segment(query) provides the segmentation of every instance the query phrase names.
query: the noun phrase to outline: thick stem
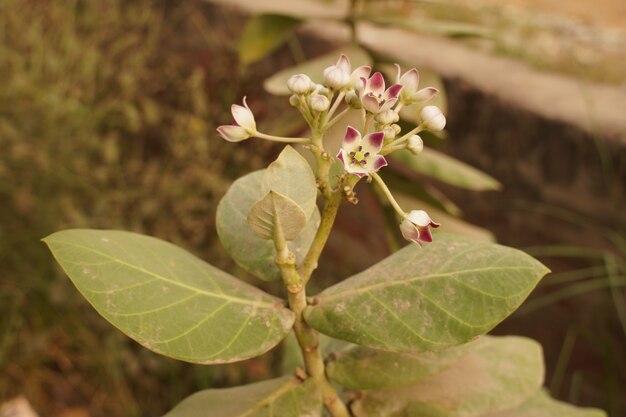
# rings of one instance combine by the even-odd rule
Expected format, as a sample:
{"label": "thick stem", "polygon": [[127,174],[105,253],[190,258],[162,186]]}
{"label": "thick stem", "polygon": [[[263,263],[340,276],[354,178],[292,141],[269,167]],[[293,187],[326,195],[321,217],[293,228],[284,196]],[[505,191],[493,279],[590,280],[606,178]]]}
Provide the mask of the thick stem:
{"label": "thick stem", "polygon": [[326,203],[322,212],[320,225],[315,236],[312,244],[302,264],[299,269],[299,273],[305,285],[310,278],[312,273],[317,266],[318,260],[331,232],[342,198],[341,190],[332,193]]}

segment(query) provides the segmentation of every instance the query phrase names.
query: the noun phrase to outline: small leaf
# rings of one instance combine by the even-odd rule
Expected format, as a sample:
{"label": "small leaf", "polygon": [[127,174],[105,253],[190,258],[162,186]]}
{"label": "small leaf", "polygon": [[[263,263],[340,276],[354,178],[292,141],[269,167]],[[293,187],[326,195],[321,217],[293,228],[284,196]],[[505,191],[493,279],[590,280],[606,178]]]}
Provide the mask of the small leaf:
{"label": "small leaf", "polygon": [[306,74],[315,82],[319,83],[323,82],[323,70],[327,67],[335,64],[342,53],[349,57],[353,70],[362,65],[371,65],[372,60],[368,53],[363,49],[354,45],[350,45],[321,56],[315,58],[298,65],[282,70],[265,80],[264,85],[265,90],[271,94],[278,95],[290,95],[292,94],[287,87],[287,81],[292,75],[302,73]]}
{"label": "small leaf", "polygon": [[480,339],[472,350],[458,362],[444,371],[426,378],[415,384],[399,388],[367,392],[351,406],[356,417],[403,417],[408,416],[431,417],[478,417],[485,413],[509,409],[518,405],[537,392],[543,381],[544,372],[541,346],[533,340],[519,337],[485,337]]}
{"label": "small leaf", "polygon": [[248,21],[244,29],[238,44],[239,60],[244,65],[249,65],[265,57],[277,49],[287,41],[295,29],[302,21],[291,16],[276,14],[261,14],[253,17]]}
{"label": "small leaf", "polygon": [[476,346],[477,342],[472,342],[448,348],[437,352],[405,353],[390,352],[368,348],[361,346],[354,346],[336,353],[327,366],[327,373],[332,380],[342,386],[353,389],[373,389],[390,388],[415,383],[452,366]]}
{"label": "small leaf", "polygon": [[304,212],[307,219],[309,218],[316,207],[317,190],[315,177],[306,159],[301,155],[292,147],[288,145],[283,150],[275,161],[270,164],[266,170],[263,180],[263,195],[270,191],[274,191],[283,195],[294,201]]}
{"label": "small leaf", "polygon": [[145,347],[163,355],[190,362],[209,364],[239,361],[260,355],[278,344],[289,332],[294,320],[293,312],[283,306],[281,300],[263,292],[208,264],[173,244],[147,236],[122,231],[75,229],[55,233],[43,239],[57,260],[81,293],[103,317]]}
{"label": "small leaf", "polygon": [[417,172],[448,184],[465,189],[477,191],[484,191],[497,190],[501,189],[501,185],[497,180],[485,173],[467,164],[436,150],[429,148],[424,148],[422,152],[418,155],[414,155],[407,151],[398,151],[389,156],[391,159],[402,162]]}
{"label": "small leaf", "polygon": [[[253,232],[247,222],[247,216],[253,204],[264,195],[264,184],[265,170],[261,170],[249,174],[236,180],[231,186],[218,205],[216,216],[217,233],[224,247],[235,261],[245,270],[264,280],[276,280],[280,278],[280,273],[274,261],[276,254],[273,242],[262,239]],[[304,230],[300,234],[296,240],[287,243],[289,247],[296,257],[296,264],[300,265],[312,242],[320,221],[319,210],[315,207]]]}
{"label": "small leaf", "polygon": [[213,417],[269,417],[273,416],[292,417],[299,417],[304,416],[317,417],[321,416],[322,403],[314,382],[310,377],[304,383],[290,376],[270,380],[238,387],[221,389],[211,389],[198,392],[188,397],[163,417],[205,417],[209,415]]}
{"label": "small leaf", "polygon": [[292,200],[274,191],[270,191],[260,200],[253,205],[248,214],[247,219],[248,223],[253,231],[262,239],[271,240],[276,236],[277,230],[287,241],[294,240],[306,225],[307,219],[303,210]]}
{"label": "small leaf", "polygon": [[322,333],[357,344],[390,351],[411,352],[439,350],[449,346],[466,342],[479,335],[486,333],[515,310],[548,271],[541,263],[519,250],[485,242],[479,242],[451,235],[437,234],[435,241],[421,248],[411,244],[370,268],[327,289],[315,297],[317,303],[307,307],[303,313],[307,323]]}
{"label": "small leaf", "polygon": [[539,391],[528,400],[518,407],[504,411],[491,414],[486,414],[480,417],[607,417],[607,414],[601,410],[593,408],[579,408],[550,398],[548,394],[543,391]]}

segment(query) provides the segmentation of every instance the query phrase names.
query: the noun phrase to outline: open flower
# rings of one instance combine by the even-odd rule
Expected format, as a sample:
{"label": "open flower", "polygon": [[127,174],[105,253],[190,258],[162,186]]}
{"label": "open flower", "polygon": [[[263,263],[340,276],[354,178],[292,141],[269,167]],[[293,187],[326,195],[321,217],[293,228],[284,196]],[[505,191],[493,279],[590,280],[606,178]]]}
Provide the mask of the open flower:
{"label": "open flower", "polygon": [[364,77],[361,78],[362,84],[362,88],[360,93],[360,97],[363,107],[368,111],[375,114],[389,110],[395,104],[402,89],[403,88],[401,84],[394,84],[385,90],[385,82],[381,72],[376,72],[368,80]]}
{"label": "open flower", "polygon": [[429,227],[437,228],[441,225],[434,222],[424,210],[412,210],[404,219],[399,227],[404,238],[415,243],[420,246],[424,243],[432,242],[433,238]]}
{"label": "open flower", "polygon": [[378,154],[382,148],[384,137],[384,132],[374,132],[369,134],[362,138],[361,133],[351,126],[348,125],[343,142],[342,147],[336,157],[343,163],[345,171],[361,177],[377,171],[388,164],[383,156]]}
{"label": "open flower", "polygon": [[401,75],[401,67],[396,63],[397,73],[397,83],[402,85],[402,90],[400,94],[400,99],[402,103],[409,105],[426,101],[435,96],[439,91],[433,87],[428,87],[418,90],[419,82],[419,73],[417,69],[413,68]]}
{"label": "open flower", "polygon": [[217,130],[220,136],[226,140],[232,142],[237,142],[242,141],[256,135],[257,134],[255,118],[252,112],[249,108],[246,102],[246,96],[243,99],[243,106],[233,104],[231,107],[231,112],[233,117],[233,121],[232,125],[223,125],[218,127]]}
{"label": "open flower", "polygon": [[360,66],[351,72],[351,64],[348,57],[343,54],[341,54],[336,64],[328,67],[323,72],[325,81],[328,86],[335,89],[348,88],[354,88],[362,77],[366,78],[369,77],[372,68],[368,66]]}

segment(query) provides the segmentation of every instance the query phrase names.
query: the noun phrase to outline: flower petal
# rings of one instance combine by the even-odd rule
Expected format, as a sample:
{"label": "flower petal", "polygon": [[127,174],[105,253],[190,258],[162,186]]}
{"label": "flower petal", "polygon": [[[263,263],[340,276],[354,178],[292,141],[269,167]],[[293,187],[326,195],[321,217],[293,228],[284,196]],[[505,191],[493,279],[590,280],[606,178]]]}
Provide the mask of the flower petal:
{"label": "flower petal", "polygon": [[224,139],[231,142],[239,142],[244,140],[250,138],[250,134],[243,128],[238,126],[226,125],[222,125],[217,128],[218,134]]}
{"label": "flower petal", "polygon": [[420,102],[429,100],[430,99],[440,92],[436,88],[432,87],[427,87],[418,91],[411,97],[412,99]]}
{"label": "flower petal", "polygon": [[419,84],[419,73],[416,68],[412,68],[412,69],[408,71],[400,78],[398,82],[402,85],[408,90],[412,92],[417,91]]}
{"label": "flower petal", "polygon": [[341,54],[336,64],[336,66],[340,68],[345,74],[350,75],[351,67],[351,65],[349,59],[345,54]]}
{"label": "flower petal", "polygon": [[231,112],[236,123],[243,128],[249,131],[256,131],[256,124],[253,113],[251,111],[248,107],[246,102],[246,98],[244,96],[243,102],[244,106],[233,104],[231,107]]}
{"label": "flower petal", "polygon": [[346,151],[344,149],[340,149],[337,155],[336,156],[342,163],[344,167],[344,169],[348,169],[347,161],[349,161],[349,158],[346,154],[345,156]]}
{"label": "flower petal", "polygon": [[362,142],[363,152],[368,152],[372,154],[376,154],[382,149],[384,138],[384,132],[375,132],[368,134],[364,137]]}
{"label": "flower petal", "polygon": [[388,165],[386,159],[381,155],[376,155],[373,164],[373,172],[375,172],[382,168]]}
{"label": "flower petal", "polygon": [[369,76],[371,72],[371,66],[367,66],[363,65],[365,66],[360,66],[353,71],[351,75],[351,79],[355,82],[359,80],[361,78],[367,79]]}
{"label": "flower petal", "polygon": [[385,100],[382,106],[380,106],[379,112],[384,112],[391,109],[396,102],[397,102],[397,98],[390,98],[392,99]]}
{"label": "flower petal", "polygon": [[355,150],[360,146],[361,142],[361,136],[360,132],[353,127],[348,125],[343,141],[342,148],[348,152]]}
{"label": "flower petal", "polygon": [[403,88],[402,84],[394,84],[387,89],[382,97],[386,100],[397,98]]}
{"label": "flower petal", "polygon": [[384,93],[385,87],[385,82],[383,76],[380,72],[375,72],[372,76],[368,81],[367,86],[371,92],[375,95],[380,95]]}
{"label": "flower petal", "polygon": [[362,96],[361,97],[361,102],[363,107],[368,111],[372,113],[376,113],[376,114],[380,112],[380,107],[378,99],[371,93],[369,93]]}
{"label": "flower petal", "polygon": [[412,210],[407,216],[408,220],[418,227],[428,227],[432,221],[428,214],[423,210]]}
{"label": "flower petal", "polygon": [[419,237],[418,239],[423,242],[432,242],[433,240],[432,234],[429,228],[425,227],[426,228],[421,228],[419,231]]}

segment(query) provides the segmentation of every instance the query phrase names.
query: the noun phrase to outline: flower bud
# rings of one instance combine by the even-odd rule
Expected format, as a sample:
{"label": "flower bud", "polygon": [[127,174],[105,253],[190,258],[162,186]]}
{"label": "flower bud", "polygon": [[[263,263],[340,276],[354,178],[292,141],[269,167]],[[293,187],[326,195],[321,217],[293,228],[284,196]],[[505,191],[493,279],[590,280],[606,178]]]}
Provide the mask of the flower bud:
{"label": "flower bud", "polygon": [[446,125],[446,121],[445,117],[439,108],[431,105],[423,108],[420,114],[421,124],[425,129],[433,132],[437,131],[441,131]]}
{"label": "flower bud", "polygon": [[399,119],[398,113],[392,110],[387,110],[377,114],[375,118],[376,121],[383,125],[390,125],[397,122]]}
{"label": "flower bud", "polygon": [[298,95],[294,94],[289,97],[289,104],[294,107],[298,107],[299,106],[301,101]]}
{"label": "flower bud", "polygon": [[419,135],[413,135],[408,141],[407,146],[406,146],[409,151],[415,155],[417,155],[422,152],[422,151],[424,147],[423,141]]}
{"label": "flower bud", "polygon": [[393,140],[396,136],[396,133],[392,126],[385,126],[382,131],[383,131],[384,136],[384,140],[387,141]]}
{"label": "flower bud", "polygon": [[326,85],[333,89],[338,90],[347,86],[350,82],[351,78],[349,73],[345,71],[337,65],[333,65],[326,68],[323,73]]}
{"label": "flower bud", "polygon": [[435,222],[434,222],[426,212],[422,210],[412,210],[403,220],[400,226],[401,232],[404,238],[415,243],[419,246],[423,243],[429,243],[433,240],[430,228],[436,228],[441,225]]}
{"label": "flower bud", "polygon": [[400,134],[401,130],[401,128],[398,124],[394,124],[390,126],[394,129],[394,130],[396,134],[396,135]]}
{"label": "flower bud", "polygon": [[309,101],[309,105],[312,110],[318,112],[322,112],[326,111],[330,107],[330,103],[329,99],[325,96],[317,94],[310,96]]}
{"label": "flower bud", "polygon": [[312,81],[307,75],[303,74],[297,74],[290,77],[287,82],[287,86],[290,91],[295,94],[305,94],[312,91],[314,87],[314,83]]}
{"label": "flower bud", "polygon": [[314,91],[318,94],[327,96],[330,94],[330,90],[325,86],[321,84],[315,84]]}

